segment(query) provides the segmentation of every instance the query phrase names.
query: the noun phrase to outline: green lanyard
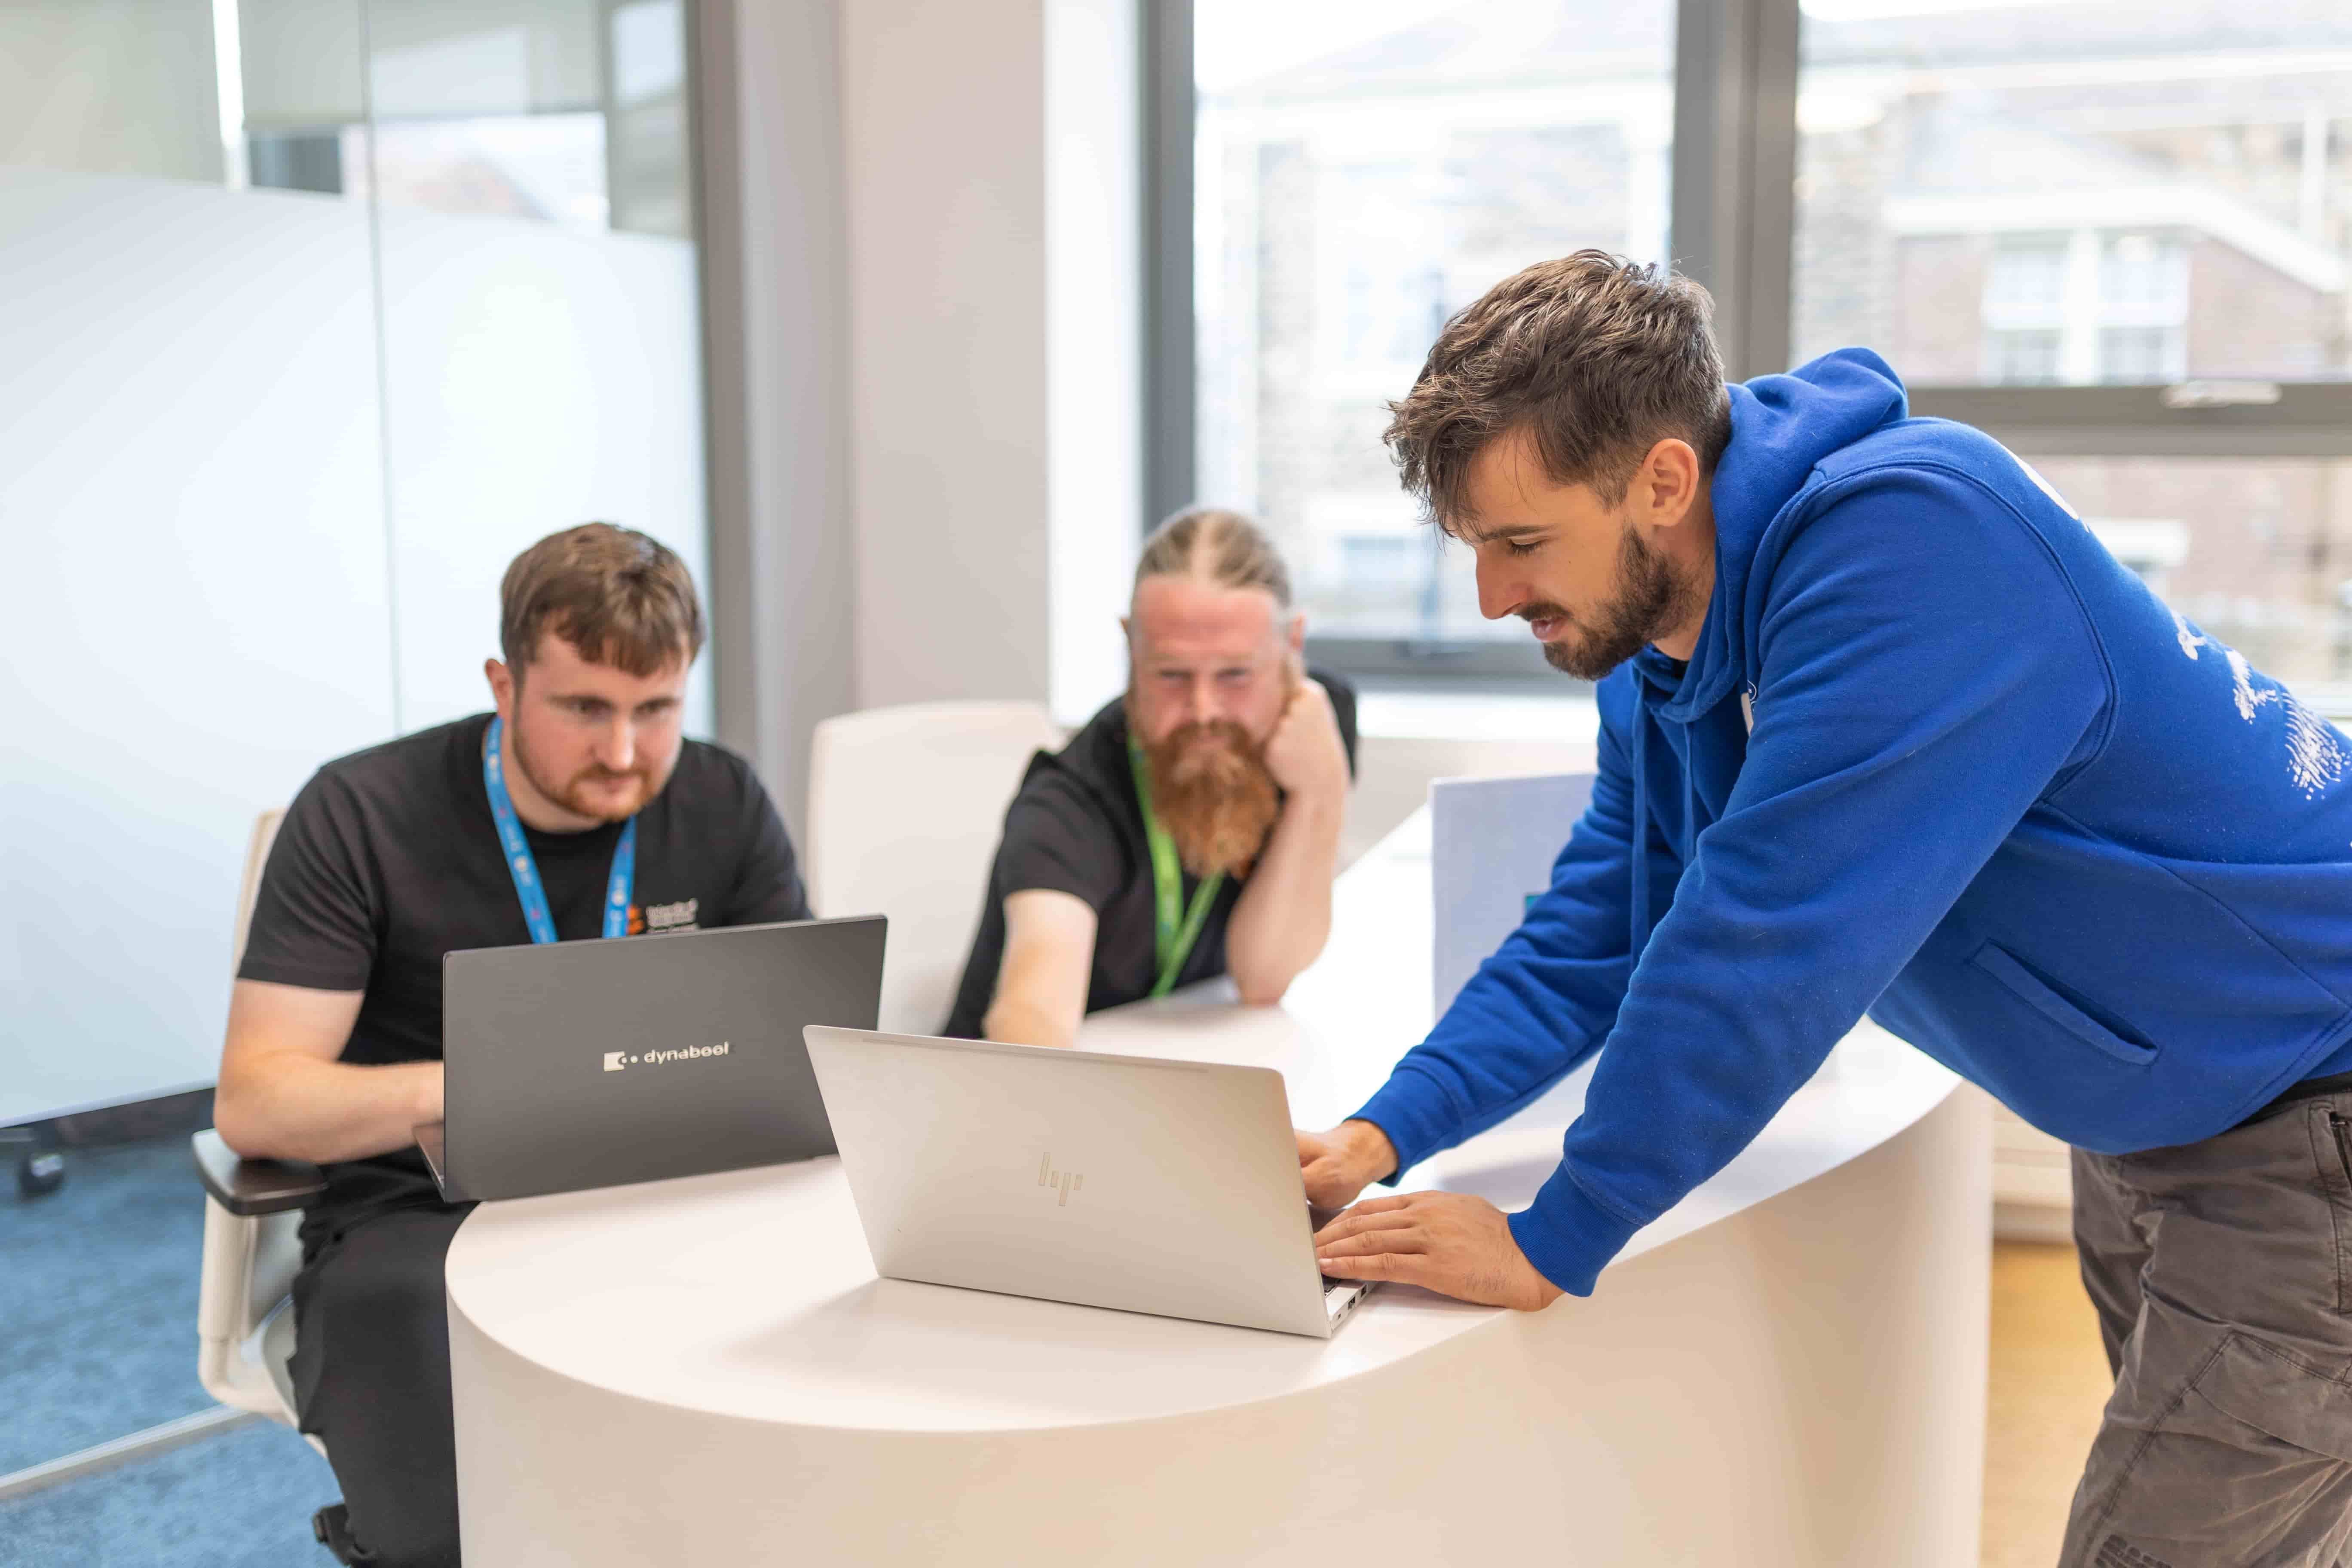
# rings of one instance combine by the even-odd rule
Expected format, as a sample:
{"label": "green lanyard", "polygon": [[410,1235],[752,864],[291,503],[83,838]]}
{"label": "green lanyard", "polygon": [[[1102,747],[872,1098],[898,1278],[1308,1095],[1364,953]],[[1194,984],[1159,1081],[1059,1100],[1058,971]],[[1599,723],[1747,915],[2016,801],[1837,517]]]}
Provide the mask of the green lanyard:
{"label": "green lanyard", "polygon": [[1153,809],[1147,764],[1141,746],[1130,731],[1128,741],[1129,761],[1150,852],[1155,893],[1157,981],[1149,995],[1158,997],[1169,994],[1195,943],[1225,877],[1222,869],[1199,884],[1180,925],[1179,911],[1181,897],[1181,870],[1173,843]]}

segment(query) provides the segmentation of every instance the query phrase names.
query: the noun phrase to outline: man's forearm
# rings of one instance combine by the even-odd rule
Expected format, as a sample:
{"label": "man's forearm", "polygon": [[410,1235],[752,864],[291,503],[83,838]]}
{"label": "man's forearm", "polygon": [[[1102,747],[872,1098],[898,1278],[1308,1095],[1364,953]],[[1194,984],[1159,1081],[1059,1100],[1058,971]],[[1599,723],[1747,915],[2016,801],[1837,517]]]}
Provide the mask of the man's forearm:
{"label": "man's forearm", "polygon": [[1268,1005],[1279,1001],[1293,979],[1319,955],[1329,931],[1331,887],[1344,816],[1345,795],[1337,793],[1328,795],[1294,795],[1288,799],[1232,917],[1226,938],[1226,966],[1245,1004]]}
{"label": "man's forearm", "polygon": [[1058,1011],[1028,1003],[1020,997],[1001,994],[989,1009],[982,1023],[983,1037],[992,1041],[1066,1048],[1075,1043],[1076,1023],[1061,1016]]}
{"label": "man's forearm", "polygon": [[267,1058],[224,1080],[215,1100],[215,1125],[225,1142],[243,1156],[325,1163],[362,1158],[404,1148],[414,1142],[414,1127],[442,1119],[442,1064],[436,1061],[364,1067],[289,1054]]}

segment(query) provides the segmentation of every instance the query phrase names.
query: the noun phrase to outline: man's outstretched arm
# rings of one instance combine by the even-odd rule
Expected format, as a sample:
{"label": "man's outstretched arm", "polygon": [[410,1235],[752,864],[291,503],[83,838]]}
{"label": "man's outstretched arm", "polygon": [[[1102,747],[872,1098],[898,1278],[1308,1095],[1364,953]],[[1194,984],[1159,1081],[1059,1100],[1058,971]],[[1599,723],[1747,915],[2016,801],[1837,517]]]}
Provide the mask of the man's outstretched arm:
{"label": "man's outstretched arm", "polygon": [[1466,984],[1424,1042],[1403,1057],[1387,1082],[1356,1115],[1327,1133],[1301,1133],[1301,1156],[1312,1199],[1321,1207],[1350,1203],[1366,1184],[1391,1179],[1405,1168],[1503,1120],[1543,1092],[1600,1047],[1613,1023],[1631,973],[1632,793],[1619,697],[1604,692],[1597,773],[1590,804],[1554,865],[1549,889],[1535,900],[1521,925]]}
{"label": "man's outstretched arm", "polygon": [[[1696,858],[1641,960],[1558,1168],[1529,1208],[1507,1216],[1513,1249],[1559,1288],[1582,1295],[1633,1234],[1721,1168],[1756,1136],[1910,959],[2030,807],[2095,751],[2110,691],[2105,659],[2072,586],[2024,519],[1988,506],[1964,479],[1927,470],[1877,478],[1866,495],[1825,508],[1788,546],[1760,631],[1762,671],[1745,763],[1723,816],[1698,837]],[[1456,1259],[1446,1277],[1403,1260],[1434,1231],[1359,1225],[1338,1236],[1345,1218],[1325,1231],[1327,1245],[1354,1237],[1360,1255],[1332,1254],[1327,1271],[1361,1279],[1410,1277],[1458,1296],[1513,1265],[1500,1250]]]}

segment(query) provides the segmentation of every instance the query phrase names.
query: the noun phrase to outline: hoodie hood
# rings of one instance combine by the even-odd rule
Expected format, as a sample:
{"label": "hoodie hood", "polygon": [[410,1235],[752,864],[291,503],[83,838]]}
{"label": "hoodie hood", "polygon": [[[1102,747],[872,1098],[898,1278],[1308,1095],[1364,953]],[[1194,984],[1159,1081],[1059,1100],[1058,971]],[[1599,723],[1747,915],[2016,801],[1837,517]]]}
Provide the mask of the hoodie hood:
{"label": "hoodie hood", "polygon": [[1676,677],[1664,655],[1645,647],[1634,661],[1646,702],[1660,717],[1688,722],[1743,685],[1750,574],[1768,531],[1808,483],[1817,463],[1908,415],[1903,383],[1883,359],[1865,348],[1833,351],[1793,371],[1729,385],[1732,436],[1713,477],[1711,498],[1717,531],[1717,577],[1706,620],[1687,670]]}

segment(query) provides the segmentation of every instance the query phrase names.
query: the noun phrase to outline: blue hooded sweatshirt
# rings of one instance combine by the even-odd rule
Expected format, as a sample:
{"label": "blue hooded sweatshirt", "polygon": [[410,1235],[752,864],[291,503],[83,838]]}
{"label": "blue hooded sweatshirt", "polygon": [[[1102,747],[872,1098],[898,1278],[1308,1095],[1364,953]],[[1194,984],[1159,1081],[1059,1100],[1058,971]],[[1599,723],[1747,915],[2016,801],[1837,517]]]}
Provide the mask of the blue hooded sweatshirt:
{"label": "blue hooded sweatshirt", "polygon": [[1864,1013],[2064,1142],[2108,1153],[2179,1144],[2227,1130],[2306,1077],[2352,1069],[2352,749],[2279,685],[2169,609],[2108,553],[2042,479],[1987,435],[1947,421],[1908,418],[1903,385],[1875,354],[1850,349],[1730,390],[1733,436],[1714,476],[1717,584],[1686,670],[1650,647],[1601,682],[1598,780],[1545,895],[1359,1115],[1388,1134],[1403,1167],[1504,1120],[1597,1050],[1601,1054],[1559,1168],[1511,1228],[1529,1261],[1563,1289],[1582,1295],[1628,1239],[1737,1155]]}

